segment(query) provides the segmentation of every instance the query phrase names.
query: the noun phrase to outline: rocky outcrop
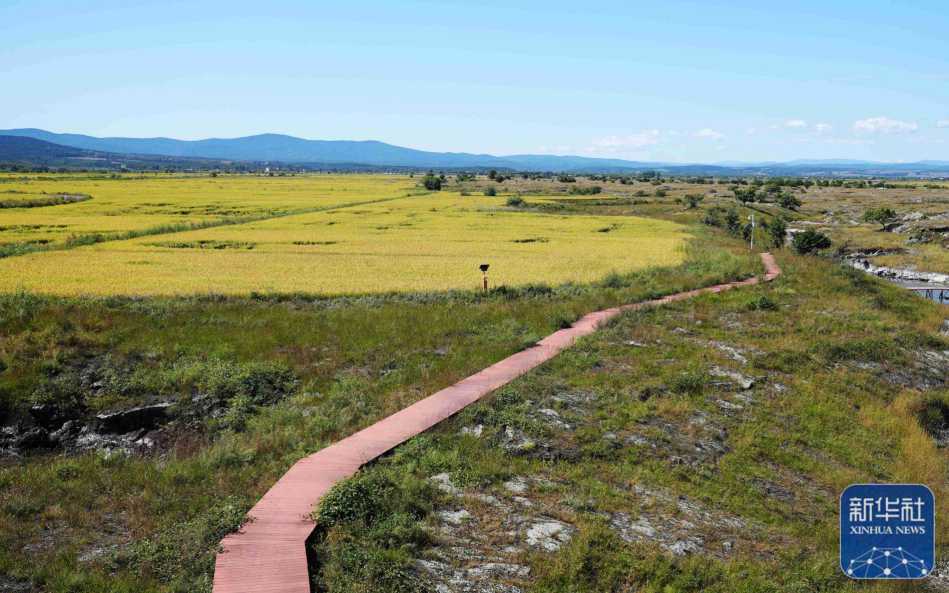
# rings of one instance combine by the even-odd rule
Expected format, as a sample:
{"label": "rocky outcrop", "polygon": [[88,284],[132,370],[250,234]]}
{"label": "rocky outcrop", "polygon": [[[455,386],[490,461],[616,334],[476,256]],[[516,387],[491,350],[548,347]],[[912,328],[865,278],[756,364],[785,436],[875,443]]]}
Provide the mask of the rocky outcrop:
{"label": "rocky outcrop", "polygon": [[155,428],[168,420],[170,410],[173,406],[173,402],[163,402],[155,404],[137,407],[112,413],[100,414],[95,417],[94,426],[98,431],[111,434],[122,434],[139,430],[146,430]]}
{"label": "rocky outcrop", "polygon": [[874,265],[866,259],[859,257],[849,257],[845,260],[854,268],[879,277],[896,282],[909,283],[922,283],[944,285],[949,286],[949,274],[944,274],[933,272],[928,272]]}

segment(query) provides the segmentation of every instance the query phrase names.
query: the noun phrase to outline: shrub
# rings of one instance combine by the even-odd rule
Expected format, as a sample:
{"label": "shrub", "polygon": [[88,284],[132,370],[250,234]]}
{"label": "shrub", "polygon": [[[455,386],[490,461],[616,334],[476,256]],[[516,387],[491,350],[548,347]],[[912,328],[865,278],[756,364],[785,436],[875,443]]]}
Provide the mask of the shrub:
{"label": "shrub", "polygon": [[442,178],[435,176],[431,171],[423,178],[422,183],[426,190],[433,191],[440,191],[442,188]]}
{"label": "shrub", "polygon": [[797,253],[803,255],[809,254],[832,247],[832,241],[824,234],[812,229],[809,229],[794,236],[792,242],[792,246]]}
{"label": "shrub", "polygon": [[527,203],[519,196],[511,196],[506,200],[506,205],[510,207],[522,207]]}
{"label": "shrub", "polygon": [[792,194],[786,192],[781,194],[778,200],[779,205],[783,208],[791,210],[797,210],[802,204],[802,202]]}
{"label": "shrub", "polygon": [[598,194],[602,192],[602,188],[599,186],[590,186],[586,187],[574,186],[576,187],[571,187],[569,193],[576,195],[593,195]]}
{"label": "shrub", "polygon": [[495,188],[493,187],[489,187],[484,190],[483,194],[486,196],[496,196],[497,192]]}
{"label": "shrub", "polygon": [[733,209],[729,209],[725,214],[724,220],[725,226],[729,233],[736,235],[741,231],[740,217],[737,211]]}
{"label": "shrub", "polygon": [[774,310],[778,307],[776,303],[766,295],[761,295],[755,298],[754,298],[748,302],[747,307],[750,310]]}
{"label": "shrub", "polygon": [[787,224],[784,218],[780,217],[775,217],[768,225],[767,229],[771,244],[774,247],[782,247],[786,242]]}
{"label": "shrub", "polygon": [[743,189],[736,187],[732,189],[735,197],[739,202],[744,203],[754,202],[757,200],[757,196],[756,192],[754,188]]}
{"label": "shrub", "polygon": [[693,209],[697,208],[700,203],[704,200],[704,196],[699,194],[687,194],[685,197],[686,204],[688,209]]}
{"label": "shrub", "polygon": [[677,393],[697,395],[701,393],[705,386],[707,377],[704,373],[692,370],[682,373],[676,376],[671,380],[669,385],[672,390]]}
{"label": "shrub", "polygon": [[896,218],[896,212],[890,208],[886,207],[867,209],[863,215],[863,221],[870,223],[877,223],[881,225],[881,227],[885,228],[886,224]]}
{"label": "shrub", "polygon": [[386,476],[376,473],[358,474],[355,478],[336,484],[322,500],[319,507],[318,515],[321,526],[328,528],[337,524],[361,521],[367,525],[373,524],[385,512],[387,499],[394,494],[395,486]]}

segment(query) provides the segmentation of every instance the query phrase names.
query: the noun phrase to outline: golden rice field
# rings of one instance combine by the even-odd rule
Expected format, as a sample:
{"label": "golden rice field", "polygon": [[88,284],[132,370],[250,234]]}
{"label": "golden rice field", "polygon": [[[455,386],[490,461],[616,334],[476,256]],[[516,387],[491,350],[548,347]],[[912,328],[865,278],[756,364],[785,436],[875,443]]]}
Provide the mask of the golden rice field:
{"label": "golden rice field", "polygon": [[[277,293],[297,292],[342,294],[479,288],[481,263],[489,263],[491,285],[596,281],[613,271],[621,272],[681,262],[687,233],[676,223],[643,218],[544,214],[507,208],[503,197],[462,196],[457,193],[441,192],[206,229],[146,236],[132,239],[0,259],[0,292],[21,290],[64,295],[153,295]],[[231,178],[227,184],[234,208],[286,207],[313,200],[318,187],[335,184],[336,192],[325,192],[321,199],[348,202],[354,197],[404,195],[415,186],[408,178],[355,176],[333,179],[323,176],[279,179]],[[166,190],[166,200],[183,208],[223,200],[215,194],[216,180],[181,180],[183,191],[177,194],[171,184],[156,184]],[[138,187],[156,191],[155,184],[128,184],[123,195],[128,203],[150,202],[153,198],[133,198]],[[51,211],[80,205],[43,208]]]}
{"label": "golden rice field", "polygon": [[58,245],[75,236],[139,231],[165,225],[213,222],[224,219],[276,215],[401,196],[416,189],[414,180],[401,176],[367,175],[318,175],[283,177],[240,176],[192,177],[161,174],[126,176],[120,178],[59,175],[0,175],[0,202],[32,199],[51,194],[86,194],[93,198],[79,203],[33,208],[0,208],[0,244],[27,242]]}

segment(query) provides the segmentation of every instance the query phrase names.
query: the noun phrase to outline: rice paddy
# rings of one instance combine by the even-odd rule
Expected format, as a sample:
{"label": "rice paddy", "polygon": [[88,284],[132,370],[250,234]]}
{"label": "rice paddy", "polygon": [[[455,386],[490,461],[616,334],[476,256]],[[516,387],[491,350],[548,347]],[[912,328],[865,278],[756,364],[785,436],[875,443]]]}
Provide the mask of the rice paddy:
{"label": "rice paddy", "polygon": [[401,196],[415,189],[415,183],[409,177],[357,175],[323,175],[276,177],[242,176],[193,176],[152,174],[148,175],[104,176],[62,175],[0,176],[0,202],[26,201],[59,195],[89,195],[89,200],[50,205],[46,207],[0,208],[0,244],[29,243],[57,246],[89,235],[140,232],[173,225],[205,225],[234,219],[265,217]]}
{"label": "rice paddy", "polygon": [[488,262],[490,285],[554,284],[598,281],[612,272],[625,273],[647,267],[673,265],[682,262],[685,227],[672,222],[634,217],[551,214],[508,207],[505,197],[464,196],[454,192],[421,193],[408,176],[320,176],[276,178],[253,177],[101,180],[83,183],[68,181],[34,181],[34,191],[62,191],[64,184],[94,196],[94,200],[51,208],[22,209],[7,217],[0,211],[0,226],[45,225],[30,232],[58,236],[81,229],[131,230],[157,224],[204,221],[209,217],[274,213],[270,218],[237,224],[152,235],[0,259],[0,290],[8,292],[20,290],[59,295],[159,295],[279,293],[351,294],[476,289],[482,284],[478,265]]}

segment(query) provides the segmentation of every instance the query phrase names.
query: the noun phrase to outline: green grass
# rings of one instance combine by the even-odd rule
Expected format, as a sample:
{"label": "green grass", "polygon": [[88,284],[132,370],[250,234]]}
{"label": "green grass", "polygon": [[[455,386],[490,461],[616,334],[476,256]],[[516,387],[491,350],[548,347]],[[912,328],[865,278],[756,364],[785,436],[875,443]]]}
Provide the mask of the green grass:
{"label": "green grass", "polygon": [[[574,285],[497,288],[485,295],[474,292],[379,295],[333,299],[307,295],[173,299],[80,299],[40,297],[22,292],[0,298],[0,390],[6,423],[14,420],[36,401],[68,402],[88,410],[123,408],[159,399],[181,402],[177,412],[188,429],[175,434],[167,450],[157,457],[92,454],[74,456],[38,455],[0,467],[0,570],[18,579],[31,580],[48,591],[207,591],[215,541],[296,460],[530,344],[591,310],[757,273],[760,266],[755,257],[695,249],[685,265],[622,275],[607,287]],[[224,415],[196,423],[184,410],[196,394],[225,400]],[[92,359],[102,379],[94,397],[75,388],[79,371]],[[279,398],[253,386],[279,383]]]}
{"label": "green grass", "polygon": [[[754,592],[911,591],[896,585],[856,586],[836,568],[836,496],[847,483],[877,479],[929,483],[944,502],[947,454],[933,445],[949,395],[945,389],[914,390],[887,379],[909,367],[917,351],[949,348],[937,331],[945,315],[937,306],[829,261],[780,252],[784,276],[772,283],[625,315],[567,352],[403,446],[334,489],[321,510],[313,564],[317,591],[412,592],[431,589],[413,562],[446,551],[434,512],[457,504],[428,480],[445,471],[466,492],[506,496],[501,483],[517,475],[549,480],[529,493],[537,509],[577,527],[571,542],[554,554],[528,550],[513,559],[532,570],[521,588],[541,593],[608,592]],[[675,187],[667,198],[628,199],[608,183],[601,198],[546,203],[525,193],[527,207],[570,213],[659,216],[689,225],[695,238],[682,266],[612,274],[591,285],[498,287],[486,294],[462,291],[378,294],[335,298],[306,294],[156,298],[60,298],[21,293],[0,296],[0,412],[8,425],[38,401],[74,406],[85,415],[157,401],[174,400],[177,428],[159,454],[149,455],[39,453],[0,464],[0,574],[50,593],[209,591],[216,543],[293,462],[561,328],[590,311],[759,273],[759,262],[735,239],[698,223],[707,209],[728,199],[708,198],[693,211],[673,201],[690,187]],[[735,553],[676,558],[619,538],[603,517],[613,513],[670,520],[681,516],[674,502],[645,500],[634,493],[637,486],[684,497],[717,516],[740,517],[750,527],[733,537]],[[704,434],[691,422],[699,417],[724,430],[722,453],[704,456],[685,446]],[[465,499],[465,506],[486,519],[468,527],[501,541],[503,524],[485,504]],[[724,386],[714,367],[734,370],[757,379],[745,402]],[[498,446],[509,426],[534,440],[514,456]],[[544,408],[554,409],[574,427],[565,432],[537,415]],[[201,396],[217,402],[214,417],[203,417],[190,407]],[[712,343],[740,348],[748,360],[742,365]],[[714,530],[697,523],[709,546],[719,545]],[[99,385],[93,392],[82,388],[90,367]],[[459,434],[461,428],[482,424],[481,438]],[[658,448],[623,440],[632,434],[650,439]],[[591,396],[581,404],[564,403],[563,394]],[[727,413],[718,399],[743,407]],[[792,501],[767,493],[792,491]]]}
{"label": "green grass", "polygon": [[[940,423],[947,390],[907,389],[886,380],[888,369],[905,368],[917,349],[942,350],[949,345],[937,332],[944,316],[938,307],[828,262],[784,254],[779,257],[786,274],[772,285],[744,289],[652,310],[630,313],[562,355],[366,469],[353,482],[370,483],[385,476],[396,476],[420,493],[416,503],[435,499],[437,508],[479,507],[473,499],[432,498],[417,486],[436,473],[448,472],[455,483],[470,492],[505,497],[501,483],[516,475],[548,479],[550,490],[532,495],[544,514],[570,522],[580,530],[568,546],[553,555],[535,552],[515,554],[511,560],[531,567],[527,590],[546,593],[585,591],[714,592],[755,591],[907,591],[913,588],[897,584],[859,585],[848,580],[837,567],[836,497],[846,484],[864,481],[924,481],[942,494],[948,458],[926,434],[919,420]],[[657,512],[631,492],[633,485],[666,491],[747,523],[744,533],[733,534],[735,554],[726,561],[713,556],[669,557],[646,545],[624,542],[604,523],[603,513],[625,512],[634,517]],[[380,541],[370,536],[388,517],[381,513],[371,520],[323,521],[326,531],[313,556],[334,563],[343,545],[359,544],[361,556],[405,568],[409,557],[431,557],[441,551],[436,519],[430,511],[416,521],[426,526],[434,544],[419,539]],[[719,457],[689,459],[690,448],[678,449],[681,438],[687,444],[697,416],[726,430],[725,452]],[[566,455],[550,462],[530,450],[514,458],[499,447],[505,428],[520,429],[537,442],[551,444]],[[750,403],[715,385],[714,365],[756,377]],[[536,416],[539,408],[554,408],[575,426],[571,431],[558,430]],[[633,432],[660,439],[658,449],[605,439],[608,432],[622,437]],[[503,541],[505,527],[483,518],[466,528]],[[596,396],[580,412],[565,405],[554,396],[581,393]],[[740,349],[749,359],[743,366],[711,345],[720,342]],[[359,591],[384,591],[394,586],[368,575]],[[461,427],[483,425],[480,439],[461,435]],[[793,493],[791,501],[769,495],[764,485]],[[744,406],[740,412],[723,412],[719,398]],[[643,428],[664,424],[675,427],[671,434]],[[715,533],[700,525],[697,529],[713,546]],[[327,575],[338,575],[338,568],[317,565]],[[499,552],[490,548],[468,550],[491,556]],[[942,525],[936,542],[944,541],[949,531]],[[876,298],[867,298],[867,282]],[[646,346],[631,348],[630,339]]]}

